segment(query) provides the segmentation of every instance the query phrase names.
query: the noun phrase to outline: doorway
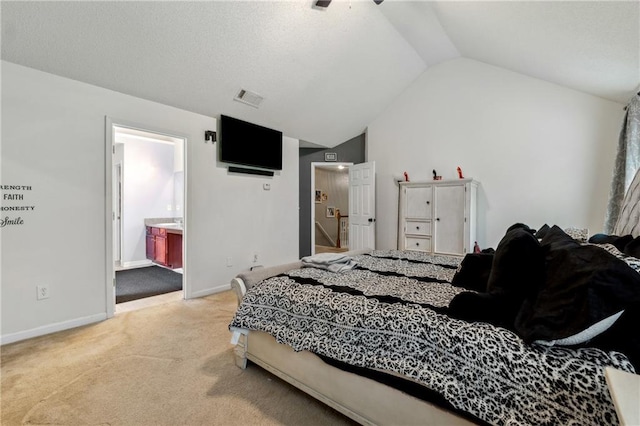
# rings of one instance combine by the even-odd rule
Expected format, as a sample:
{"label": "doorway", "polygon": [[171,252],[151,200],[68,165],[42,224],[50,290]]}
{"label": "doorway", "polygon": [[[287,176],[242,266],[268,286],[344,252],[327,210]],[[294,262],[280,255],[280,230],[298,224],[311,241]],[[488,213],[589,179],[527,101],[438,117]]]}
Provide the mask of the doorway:
{"label": "doorway", "polygon": [[185,280],[186,202],[185,156],[186,138],[180,135],[107,119],[107,172],[111,171],[111,177],[106,180],[112,184],[107,188],[108,196],[107,237],[111,236],[107,257],[107,315],[157,303],[185,298]]}
{"label": "doorway", "polygon": [[311,166],[311,231],[311,254],[327,252],[343,252],[349,250],[349,228],[348,224],[349,204],[349,167],[354,163],[325,163],[313,162]]}

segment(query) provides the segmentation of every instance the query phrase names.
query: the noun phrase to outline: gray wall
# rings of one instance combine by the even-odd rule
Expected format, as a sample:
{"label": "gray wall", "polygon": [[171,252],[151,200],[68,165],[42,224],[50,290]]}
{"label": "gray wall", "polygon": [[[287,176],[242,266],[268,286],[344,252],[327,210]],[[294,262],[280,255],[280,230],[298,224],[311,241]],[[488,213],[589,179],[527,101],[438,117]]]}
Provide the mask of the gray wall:
{"label": "gray wall", "polygon": [[335,147],[326,149],[304,148],[299,148],[299,257],[311,255],[311,162],[324,162],[324,152],[333,152],[337,153],[337,162],[350,162],[356,164],[361,163],[365,161],[365,135],[362,134],[347,141]]}

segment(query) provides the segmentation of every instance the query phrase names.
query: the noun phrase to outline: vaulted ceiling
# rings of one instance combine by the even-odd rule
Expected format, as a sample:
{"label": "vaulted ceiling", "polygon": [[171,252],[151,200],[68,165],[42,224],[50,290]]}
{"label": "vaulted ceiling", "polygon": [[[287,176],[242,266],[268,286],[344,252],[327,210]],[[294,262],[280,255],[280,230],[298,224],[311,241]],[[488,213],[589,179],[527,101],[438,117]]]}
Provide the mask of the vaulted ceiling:
{"label": "vaulted ceiling", "polygon": [[[283,131],[286,135],[326,146],[334,146],[359,134],[428,67],[463,56],[625,104],[640,84],[640,3],[635,1],[468,1],[415,2],[388,0],[377,6],[372,0],[334,0],[327,9],[316,8],[311,0],[292,1],[84,2],[1,2],[2,34],[2,59],[44,71],[209,116],[230,115]],[[240,89],[252,90],[265,98],[258,109],[232,100]]]}

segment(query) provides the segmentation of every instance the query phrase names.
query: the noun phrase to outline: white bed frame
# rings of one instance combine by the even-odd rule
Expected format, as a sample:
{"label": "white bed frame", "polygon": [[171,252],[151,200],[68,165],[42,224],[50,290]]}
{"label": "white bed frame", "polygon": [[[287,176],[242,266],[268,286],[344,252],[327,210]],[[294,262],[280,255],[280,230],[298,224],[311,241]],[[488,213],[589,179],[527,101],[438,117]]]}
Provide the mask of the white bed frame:
{"label": "white bed frame", "polygon": [[[328,365],[315,355],[306,351],[296,352],[288,346],[277,343],[273,337],[263,332],[249,331],[248,335],[242,335],[235,349],[236,364],[244,370],[249,360],[324,403],[363,425],[468,425],[473,423],[451,412],[375,381]],[[622,372],[608,367],[604,373],[621,425],[640,425],[640,375]],[[614,234],[619,235],[630,234],[640,236],[640,170],[636,175],[625,198]],[[301,267],[301,261],[284,265],[260,269],[240,275],[232,280],[231,285],[240,303],[248,288],[266,278]],[[346,253],[352,255],[367,252],[360,251]]]}

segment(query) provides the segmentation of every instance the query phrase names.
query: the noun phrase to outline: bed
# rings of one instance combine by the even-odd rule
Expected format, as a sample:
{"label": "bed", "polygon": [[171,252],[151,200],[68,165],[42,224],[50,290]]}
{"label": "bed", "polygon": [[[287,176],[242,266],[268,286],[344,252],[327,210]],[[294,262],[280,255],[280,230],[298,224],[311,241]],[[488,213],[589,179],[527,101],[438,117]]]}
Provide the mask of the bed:
{"label": "bed", "polygon": [[[393,250],[346,253],[355,266],[340,272],[304,265],[302,261],[243,273],[231,281],[240,305],[231,324],[237,365],[245,369],[249,360],[362,424],[613,424],[637,421],[638,378],[637,339],[619,339],[638,318],[640,279],[640,260],[624,252],[619,236],[599,236],[599,243],[578,242],[563,230],[553,229],[546,238],[523,228],[508,230],[489,263],[495,274],[497,257],[519,267],[500,270],[510,284],[518,273],[520,285],[536,275],[522,270],[531,267],[531,254],[517,244],[534,240],[542,246],[546,274],[554,277],[550,285],[545,274],[544,290],[536,289],[535,295],[521,291],[523,284],[506,298],[499,292],[487,293],[458,282],[463,273],[480,268],[463,258]],[[587,284],[569,295],[586,303],[601,316],[588,317],[588,326],[573,319],[570,337],[560,333],[536,315],[541,300],[559,301],[556,290],[583,279]],[[633,239],[638,240],[640,174],[634,181],[616,230],[629,230]],[[493,318],[495,303],[511,303],[517,299],[521,305],[509,326],[496,325],[505,318]],[[571,314],[577,302],[560,308],[559,314]],[[604,274],[589,268],[596,265],[614,269]],[[605,278],[606,285],[593,284],[593,277]],[[518,257],[505,248],[518,245]],[[615,391],[618,381],[627,381],[624,389]],[[631,401],[631,411],[624,409],[625,398]],[[569,263],[578,275],[565,273]],[[593,294],[606,301],[593,304]],[[457,309],[472,300],[471,308]],[[611,294],[610,278],[616,283]],[[549,258],[554,249],[559,255]]]}

